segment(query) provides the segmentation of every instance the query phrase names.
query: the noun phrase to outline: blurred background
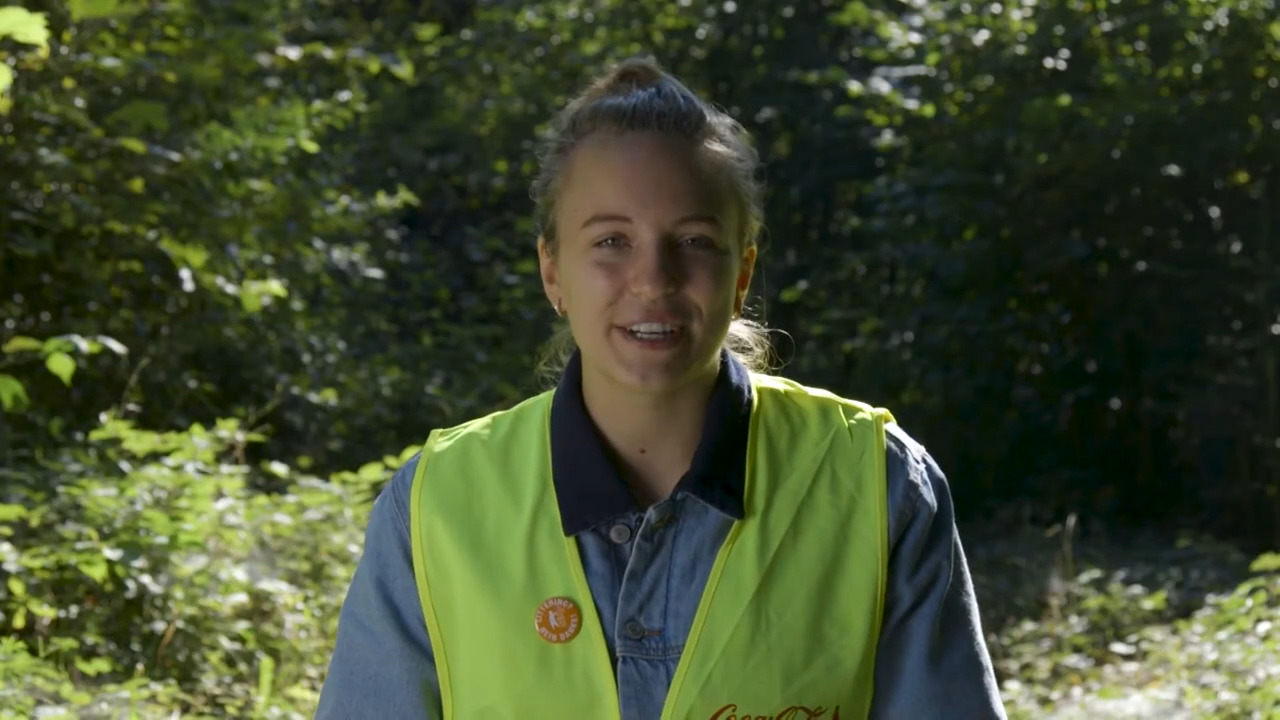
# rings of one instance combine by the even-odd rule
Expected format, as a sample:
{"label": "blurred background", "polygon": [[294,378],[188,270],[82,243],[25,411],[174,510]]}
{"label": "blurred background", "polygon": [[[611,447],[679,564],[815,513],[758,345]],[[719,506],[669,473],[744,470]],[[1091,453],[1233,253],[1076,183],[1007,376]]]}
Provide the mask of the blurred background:
{"label": "blurred background", "polygon": [[766,162],[767,231],[750,314],[774,328],[784,375],[889,408],[946,470],[1011,717],[1274,718],[1280,699],[1280,299],[1280,12],[1274,0],[1019,0],[1010,3],[907,0],[561,0],[517,3],[504,0],[34,0],[0,9],[0,717],[311,717],[371,500],[431,429],[505,407],[541,387],[531,368],[552,321],[537,277],[529,189],[535,136],[565,100],[612,59],[648,54],[749,127]]}

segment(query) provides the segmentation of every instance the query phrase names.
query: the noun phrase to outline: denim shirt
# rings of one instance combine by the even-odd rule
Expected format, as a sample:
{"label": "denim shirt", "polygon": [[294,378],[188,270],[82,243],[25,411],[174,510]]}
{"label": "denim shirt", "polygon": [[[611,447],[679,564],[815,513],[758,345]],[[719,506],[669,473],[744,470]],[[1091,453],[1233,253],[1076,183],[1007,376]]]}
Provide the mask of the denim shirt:
{"label": "denim shirt", "polygon": [[[689,469],[670,496],[646,509],[637,506],[582,401],[580,358],[573,357],[553,397],[550,423],[553,477],[565,535],[575,537],[615,671],[622,720],[658,719],[713,562],[734,521],[742,518],[747,432],[751,401],[750,374],[725,352],[700,443]],[[890,554],[884,615],[877,650],[871,718],[984,720],[1006,718],[981,628],[972,583],[958,534],[945,476],[926,451],[894,423],[887,426],[887,472]],[[438,679],[412,567],[408,498],[417,463],[416,457],[399,470],[372,506],[363,552],[340,613],[336,642],[316,714],[318,720],[439,718],[441,714]]]}

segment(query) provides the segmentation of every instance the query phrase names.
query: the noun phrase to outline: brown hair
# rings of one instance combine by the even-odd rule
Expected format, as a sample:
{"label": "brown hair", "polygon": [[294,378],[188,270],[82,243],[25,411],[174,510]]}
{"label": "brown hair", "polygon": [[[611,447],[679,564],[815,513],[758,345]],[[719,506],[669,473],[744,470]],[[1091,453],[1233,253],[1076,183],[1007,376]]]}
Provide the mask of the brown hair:
{"label": "brown hair", "polygon": [[[598,132],[662,132],[685,138],[696,145],[703,161],[727,182],[742,233],[742,248],[754,246],[763,223],[763,188],[757,177],[759,158],[744,127],[731,116],[703,100],[651,59],[629,59],[614,66],[595,79],[556,116],[539,154],[539,170],[532,186],[536,225],[550,252],[555,253],[557,243],[554,213],[560,182],[572,152],[587,137]],[[764,326],[743,318],[733,319],[724,346],[751,370],[762,372],[771,368],[773,358],[772,347]],[[544,348],[540,369],[552,380],[558,377],[575,346],[567,325],[562,325]]]}

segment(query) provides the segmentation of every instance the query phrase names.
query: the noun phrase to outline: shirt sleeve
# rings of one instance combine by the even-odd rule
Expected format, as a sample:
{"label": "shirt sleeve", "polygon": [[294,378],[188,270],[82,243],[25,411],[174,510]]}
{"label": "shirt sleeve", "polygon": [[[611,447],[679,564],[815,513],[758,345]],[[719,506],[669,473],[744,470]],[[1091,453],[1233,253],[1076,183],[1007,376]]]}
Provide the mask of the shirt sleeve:
{"label": "shirt sleeve", "polygon": [[374,502],[366,531],[364,549],[340,611],[336,640],[315,716],[316,720],[352,720],[392,718],[440,718],[440,696],[435,664],[414,575],[408,523],[408,498],[417,464],[417,456],[404,465]]}
{"label": "shirt sleeve", "polygon": [[885,608],[877,655],[872,720],[907,718],[953,718],[969,720],[1006,719],[990,657],[984,640],[974,589],[956,525],[949,487],[942,471],[925,450],[896,425],[887,426],[888,445],[887,474],[890,515],[890,554]]}

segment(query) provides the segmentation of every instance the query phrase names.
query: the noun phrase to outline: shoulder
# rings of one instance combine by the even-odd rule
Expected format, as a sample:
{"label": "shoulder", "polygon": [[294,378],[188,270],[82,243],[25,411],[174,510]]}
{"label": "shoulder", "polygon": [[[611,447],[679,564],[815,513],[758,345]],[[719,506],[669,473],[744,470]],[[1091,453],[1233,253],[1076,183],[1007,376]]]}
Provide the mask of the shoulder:
{"label": "shoulder", "polygon": [[876,407],[865,402],[841,396],[824,388],[806,385],[785,377],[762,374],[752,374],[752,387],[760,398],[769,398],[769,402],[812,410],[825,410],[842,414],[850,423],[878,419],[886,423],[893,422],[893,416],[887,409]]}
{"label": "shoulder", "polygon": [[910,524],[930,521],[942,510],[949,510],[950,493],[945,474],[923,444],[895,422],[886,425],[886,477],[891,514],[891,534],[896,537]]}
{"label": "shoulder", "polygon": [[913,437],[898,423],[891,410],[859,400],[841,396],[824,388],[806,385],[784,377],[762,374],[752,374],[753,386],[757,392],[780,404],[813,408],[824,408],[841,413],[843,421],[854,425],[882,421],[885,431],[886,475],[892,527],[900,527],[919,516],[932,516],[938,513],[940,500],[945,503],[949,497],[946,477],[923,444]]}
{"label": "shoulder", "polygon": [[396,470],[387,484],[379,494],[374,503],[374,516],[388,522],[392,522],[408,531],[409,504],[413,484],[421,458],[420,450]]}
{"label": "shoulder", "polygon": [[882,422],[885,431],[886,478],[891,516],[891,529],[900,528],[920,516],[932,517],[938,513],[940,500],[945,505],[949,497],[946,477],[925,446],[899,424],[891,410],[859,400],[842,396],[820,387],[809,386],[784,377],[760,374],[752,374],[753,385],[758,393],[783,403],[839,411],[845,421],[852,425]]}

